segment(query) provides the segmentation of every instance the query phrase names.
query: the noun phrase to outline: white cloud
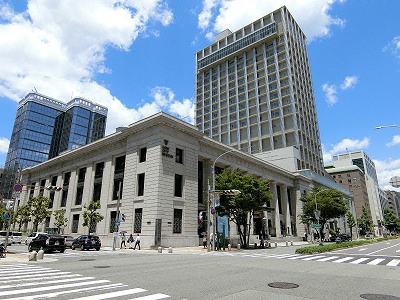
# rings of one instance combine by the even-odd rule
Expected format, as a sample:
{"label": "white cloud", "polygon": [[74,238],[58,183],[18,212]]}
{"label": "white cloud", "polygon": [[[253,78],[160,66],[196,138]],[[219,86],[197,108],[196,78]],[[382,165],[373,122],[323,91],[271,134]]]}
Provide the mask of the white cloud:
{"label": "white cloud", "polygon": [[292,0],[276,0],[272,1],[260,0],[254,0],[250,2],[247,0],[203,0],[203,8],[198,17],[198,27],[204,30],[208,30],[207,36],[215,35],[227,29],[234,31],[244,26],[285,5],[294,17],[306,35],[310,42],[315,38],[329,35],[331,26],[344,26],[344,20],[332,17],[329,13],[332,6],[337,2],[342,3],[344,0],[309,0],[304,3],[304,1]]}
{"label": "white cloud", "polygon": [[0,97],[5,97],[18,101],[35,87],[38,91],[57,99],[62,100],[70,99],[71,92],[76,96],[81,96],[94,101],[109,108],[107,127],[108,134],[118,126],[130,124],[143,116],[142,110],[129,108],[116,99],[107,88],[102,86],[93,79],[96,74],[107,72],[111,72],[105,64],[105,56],[107,47],[113,47],[126,52],[139,35],[158,35],[157,26],[168,26],[173,20],[173,15],[167,6],[165,0],[123,0],[119,1],[103,0],[86,0],[82,1],[66,0],[61,1],[43,0],[28,0],[27,12],[15,13],[9,6],[3,5],[0,10],[0,81]]}
{"label": "white cloud", "polygon": [[337,101],[337,89],[335,85],[330,85],[326,83],[322,85],[322,89],[325,94],[325,97],[327,102],[329,106],[333,106]]}
{"label": "white cloud", "polygon": [[7,138],[1,137],[0,138],[0,154],[6,154],[8,151],[9,144],[10,142]]}
{"label": "white cloud", "polygon": [[388,146],[392,146],[399,145],[400,143],[400,135],[397,135],[393,136],[393,137],[391,142],[386,144]]}
{"label": "white cloud", "polygon": [[378,179],[379,184],[382,189],[387,190],[393,190],[400,191],[400,189],[399,188],[395,188],[390,185],[390,179],[395,176],[400,176],[400,159],[392,160],[393,159],[389,159],[387,160],[381,161],[377,160],[373,160],[376,168]]}
{"label": "white cloud", "polygon": [[332,161],[332,156],[338,154],[348,152],[348,151],[363,150],[369,147],[369,140],[368,138],[364,138],[361,140],[357,140],[359,139],[354,140],[347,138],[344,139],[335,145],[331,145],[329,151],[323,144],[322,147],[324,163],[326,164]]}
{"label": "white cloud", "polygon": [[346,77],[345,77],[344,81],[340,86],[340,87],[342,90],[346,90],[350,88],[355,86],[356,85],[358,81],[358,77],[356,76],[348,76]]}
{"label": "white cloud", "polygon": [[383,51],[389,51],[393,53],[396,57],[400,59],[400,36],[395,36],[390,43],[384,47]]}

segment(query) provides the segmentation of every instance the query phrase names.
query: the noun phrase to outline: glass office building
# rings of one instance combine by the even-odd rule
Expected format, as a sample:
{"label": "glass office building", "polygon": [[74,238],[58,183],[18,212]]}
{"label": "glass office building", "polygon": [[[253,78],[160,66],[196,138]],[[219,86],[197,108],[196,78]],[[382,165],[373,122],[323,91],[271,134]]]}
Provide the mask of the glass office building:
{"label": "glass office building", "polygon": [[61,152],[79,147],[104,137],[108,110],[104,107],[82,98],[75,98],[69,102],[65,103],[37,93],[29,93],[24,99],[20,101],[17,112],[5,165],[2,187],[3,198],[11,198],[14,184],[16,179],[15,177],[19,170],[41,163],[60,154]]}
{"label": "glass office building", "polygon": [[227,30],[216,36],[214,43],[196,53],[195,93],[196,97],[196,126],[209,137],[290,170],[310,169],[322,175],[324,174],[319,132],[306,43],[306,37],[286,7],[281,8],[234,32]]}

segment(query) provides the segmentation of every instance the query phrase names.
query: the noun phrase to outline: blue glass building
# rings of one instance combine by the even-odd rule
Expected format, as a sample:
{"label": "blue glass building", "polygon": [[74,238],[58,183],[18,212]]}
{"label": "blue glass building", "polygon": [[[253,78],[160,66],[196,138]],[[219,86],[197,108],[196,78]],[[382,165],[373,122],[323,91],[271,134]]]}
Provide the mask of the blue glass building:
{"label": "blue glass building", "polygon": [[40,94],[32,92],[20,101],[17,112],[5,165],[2,187],[1,188],[4,198],[11,198],[16,175],[18,170],[35,165],[57,156],[62,152],[67,150],[74,149],[104,137],[108,110],[104,107],[82,98],[75,98],[69,102],[65,103]]}

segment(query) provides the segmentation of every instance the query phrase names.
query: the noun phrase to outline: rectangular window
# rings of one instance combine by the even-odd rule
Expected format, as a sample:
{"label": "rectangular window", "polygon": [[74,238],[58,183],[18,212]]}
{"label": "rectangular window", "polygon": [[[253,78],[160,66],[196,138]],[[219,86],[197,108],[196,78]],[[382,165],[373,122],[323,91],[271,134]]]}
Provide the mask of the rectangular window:
{"label": "rectangular window", "polygon": [[101,162],[96,164],[95,175],[96,180],[98,178],[102,178],[103,176],[104,166],[104,162]]}
{"label": "rectangular window", "polygon": [[72,172],[68,172],[64,174],[64,179],[63,186],[68,186],[70,181],[71,173]]}
{"label": "rectangular window", "polygon": [[78,178],[78,183],[83,183],[85,179],[86,171],[86,167],[79,169]]}
{"label": "rectangular window", "polygon": [[72,233],[76,233],[78,232],[79,222],[79,214],[75,214],[73,215],[72,226],[71,231]]}
{"label": "rectangular window", "polygon": [[139,152],[139,163],[145,162],[146,160],[147,152],[147,148],[145,147],[143,148],[141,148]]}
{"label": "rectangular window", "polygon": [[116,215],[117,215],[116,211],[111,211],[110,214],[110,225],[109,232],[112,233],[113,233],[115,229]]}
{"label": "rectangular window", "polygon": [[102,184],[100,183],[95,183],[93,189],[93,200],[96,201],[100,201],[101,193]]}
{"label": "rectangular window", "polygon": [[182,197],[182,190],[183,180],[183,176],[178,174],[175,174],[175,179],[174,192],[174,196],[178,197]]}
{"label": "rectangular window", "polygon": [[82,204],[83,192],[83,187],[78,187],[77,190],[76,196],[75,205],[80,205]]}
{"label": "rectangular window", "polygon": [[183,164],[183,149],[176,148],[176,162],[179,163]]}
{"label": "rectangular window", "polygon": [[142,223],[142,219],[143,209],[141,208],[137,208],[136,210],[135,208],[134,225],[134,233],[141,233]]}
{"label": "rectangular window", "polygon": [[44,192],[45,184],[46,184],[46,180],[44,179],[40,181],[39,195],[43,196]]}
{"label": "rectangular window", "polygon": [[173,233],[182,233],[182,209],[174,209],[174,214],[173,229]]}
{"label": "rectangular window", "polygon": [[68,190],[62,190],[62,191],[61,205],[59,206],[63,207],[66,207],[67,200]]}
{"label": "rectangular window", "polygon": [[140,196],[143,196],[144,194],[145,177],[145,173],[140,173],[142,174],[138,174],[137,176],[138,194],[136,195]]}

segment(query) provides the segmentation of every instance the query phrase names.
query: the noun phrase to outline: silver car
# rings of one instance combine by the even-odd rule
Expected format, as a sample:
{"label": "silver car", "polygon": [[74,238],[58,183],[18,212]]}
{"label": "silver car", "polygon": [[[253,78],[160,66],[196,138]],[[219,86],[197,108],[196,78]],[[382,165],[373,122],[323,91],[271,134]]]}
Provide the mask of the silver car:
{"label": "silver car", "polygon": [[65,243],[66,247],[71,248],[73,242],[75,238],[71,237],[73,236],[64,235],[63,236],[65,239]]}

